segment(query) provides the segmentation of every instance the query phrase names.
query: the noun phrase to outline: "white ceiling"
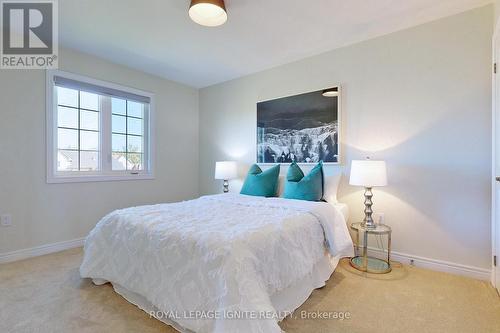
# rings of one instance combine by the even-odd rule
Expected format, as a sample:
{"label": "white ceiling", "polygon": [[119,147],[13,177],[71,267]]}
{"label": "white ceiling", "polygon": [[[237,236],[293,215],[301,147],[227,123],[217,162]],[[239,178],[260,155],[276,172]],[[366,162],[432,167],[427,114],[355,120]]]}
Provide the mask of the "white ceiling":
{"label": "white ceiling", "polygon": [[189,0],[59,0],[60,40],[63,46],[79,50],[140,70],[196,87],[203,87],[236,78],[297,60],[343,46],[399,30],[487,4],[492,0],[225,0],[229,18],[225,25],[214,28],[199,26],[190,20],[188,14]]}

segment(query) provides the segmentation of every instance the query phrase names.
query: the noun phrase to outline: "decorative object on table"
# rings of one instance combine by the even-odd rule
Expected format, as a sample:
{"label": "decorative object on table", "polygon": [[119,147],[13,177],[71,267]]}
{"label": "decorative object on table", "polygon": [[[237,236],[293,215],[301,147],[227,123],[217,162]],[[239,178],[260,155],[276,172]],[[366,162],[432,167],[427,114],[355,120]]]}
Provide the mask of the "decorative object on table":
{"label": "decorative object on table", "polygon": [[257,103],[257,163],[317,163],[321,160],[325,163],[339,163],[340,94],[340,87],[333,87],[327,89],[286,97],[265,101]]}
{"label": "decorative object on table", "polygon": [[362,225],[368,229],[372,229],[376,227],[372,217],[373,212],[372,207],[373,204],[372,199],[373,195],[372,188],[378,186],[387,186],[387,178],[386,165],[385,161],[378,161],[368,159],[364,160],[353,160],[351,164],[351,171],[349,185],[360,186],[365,187],[365,202],[364,200],[365,207],[364,211],[365,215]]}
{"label": "decorative object on table", "polygon": [[224,192],[226,194],[229,190],[229,180],[233,179],[237,177],[237,166],[236,162],[232,161],[219,161],[221,162],[216,162],[215,173],[215,179],[223,180]]}
{"label": "decorative object on table", "polygon": [[190,6],[189,11],[189,15],[192,20],[197,23],[201,25],[209,27],[213,27],[218,26],[224,24],[227,20],[227,14],[225,6],[224,0],[192,0]]}
{"label": "decorative object on table", "polygon": [[251,167],[247,175],[241,190],[240,194],[255,196],[272,197],[277,196],[279,183],[280,164],[276,165],[264,171],[256,164],[251,166]]}
{"label": "decorative object on table", "polygon": [[289,166],[286,179],[283,197],[289,199],[293,199],[311,201],[319,201],[323,198],[324,190],[323,162],[321,160],[306,176],[300,167],[294,162]]}
{"label": "decorative object on table", "polygon": [[[368,228],[364,226],[364,223],[360,222],[351,224],[351,229],[356,232],[356,242],[355,244],[356,256],[350,259],[350,265],[359,270],[365,272],[379,274],[390,272],[392,269],[390,261],[391,249],[391,235],[392,231],[390,227],[384,224],[380,224],[373,228]],[[369,234],[381,237],[387,235],[387,260],[368,256],[367,252],[368,236]],[[360,239],[359,234],[363,232],[363,239],[362,254],[359,253],[360,245]]]}

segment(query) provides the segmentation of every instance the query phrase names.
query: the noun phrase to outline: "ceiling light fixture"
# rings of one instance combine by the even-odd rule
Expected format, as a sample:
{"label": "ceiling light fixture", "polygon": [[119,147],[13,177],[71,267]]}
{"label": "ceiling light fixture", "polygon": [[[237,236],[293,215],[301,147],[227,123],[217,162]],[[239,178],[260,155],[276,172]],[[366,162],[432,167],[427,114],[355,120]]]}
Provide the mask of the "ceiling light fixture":
{"label": "ceiling light fixture", "polygon": [[227,20],[227,13],[225,7],[224,0],[191,0],[191,4],[189,10],[189,15],[192,20],[197,23],[204,26],[213,27],[218,26],[224,24]]}
{"label": "ceiling light fixture", "polygon": [[338,87],[333,87],[335,88],[331,88],[323,90],[322,95],[325,97],[333,97],[338,96]]}

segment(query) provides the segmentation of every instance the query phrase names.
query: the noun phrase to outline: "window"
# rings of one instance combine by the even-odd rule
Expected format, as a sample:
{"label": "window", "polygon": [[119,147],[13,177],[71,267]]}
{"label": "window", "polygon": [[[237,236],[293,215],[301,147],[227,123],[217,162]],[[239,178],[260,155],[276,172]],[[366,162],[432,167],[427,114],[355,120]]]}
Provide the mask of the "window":
{"label": "window", "polygon": [[144,133],[143,129],[144,123],[144,105],[133,101],[115,98],[111,98],[112,126],[112,170],[143,170],[144,151],[143,147],[144,137]]}
{"label": "window", "polygon": [[57,172],[74,171],[98,171],[100,166],[99,159],[99,138],[100,134],[99,127],[100,114],[99,99],[99,95],[78,90],[61,87],[56,87],[57,91]]}
{"label": "window", "polygon": [[106,180],[151,179],[153,175],[152,137],[151,124],[153,109],[153,94],[60,71],[47,71],[47,106],[48,182],[97,181]]}

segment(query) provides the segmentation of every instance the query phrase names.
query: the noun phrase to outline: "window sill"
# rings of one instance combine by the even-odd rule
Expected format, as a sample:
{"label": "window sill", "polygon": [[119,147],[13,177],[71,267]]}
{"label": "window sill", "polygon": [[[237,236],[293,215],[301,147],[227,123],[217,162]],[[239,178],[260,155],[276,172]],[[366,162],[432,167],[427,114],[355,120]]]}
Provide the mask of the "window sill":
{"label": "window sill", "polygon": [[46,179],[48,184],[73,183],[96,182],[102,182],[123,181],[146,180],[151,180],[155,179],[154,175],[150,174],[138,174],[136,175],[92,175],[70,176],[50,176]]}

